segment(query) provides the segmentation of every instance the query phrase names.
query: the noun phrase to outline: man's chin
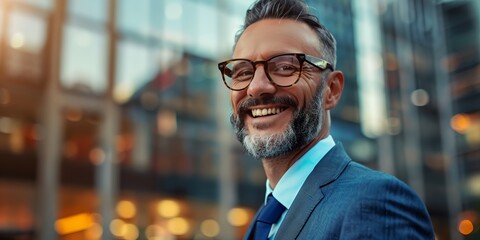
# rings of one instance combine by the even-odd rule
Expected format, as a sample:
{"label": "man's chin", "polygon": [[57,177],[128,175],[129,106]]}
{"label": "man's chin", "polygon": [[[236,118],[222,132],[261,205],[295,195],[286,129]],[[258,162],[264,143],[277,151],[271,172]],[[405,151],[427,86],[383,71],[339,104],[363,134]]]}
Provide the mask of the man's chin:
{"label": "man's chin", "polygon": [[294,133],[292,128],[287,128],[285,132],[270,134],[249,134],[244,136],[242,143],[246,149],[253,157],[258,158],[272,158],[280,156],[285,155],[291,152],[294,145],[296,141],[296,137]]}

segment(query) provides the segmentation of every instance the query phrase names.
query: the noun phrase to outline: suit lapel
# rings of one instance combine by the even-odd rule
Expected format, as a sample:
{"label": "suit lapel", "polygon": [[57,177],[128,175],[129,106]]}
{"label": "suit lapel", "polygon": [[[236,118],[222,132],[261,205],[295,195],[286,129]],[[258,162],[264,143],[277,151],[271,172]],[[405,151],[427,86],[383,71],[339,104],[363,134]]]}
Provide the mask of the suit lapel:
{"label": "suit lapel", "polygon": [[253,239],[253,235],[250,239],[250,235],[251,235],[255,225],[256,220],[260,212],[265,205],[266,204],[262,204],[262,205],[257,211],[252,221],[251,221],[249,226],[245,234],[244,235],[243,240],[246,240]]}
{"label": "suit lapel", "polygon": [[297,195],[288,212],[277,233],[277,236],[281,236],[282,239],[295,239],[298,235],[316,206],[320,203],[324,196],[320,188],[335,180],[343,171],[351,160],[346,154],[341,144],[337,143],[325,156],[317,165],[308,177]]}

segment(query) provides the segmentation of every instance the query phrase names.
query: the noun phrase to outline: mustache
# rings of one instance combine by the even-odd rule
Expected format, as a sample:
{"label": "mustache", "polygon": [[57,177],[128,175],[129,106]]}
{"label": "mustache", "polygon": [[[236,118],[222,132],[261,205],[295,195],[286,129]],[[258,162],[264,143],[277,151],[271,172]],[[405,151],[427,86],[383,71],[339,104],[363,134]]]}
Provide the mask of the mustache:
{"label": "mustache", "polygon": [[244,116],[248,112],[250,108],[258,105],[277,104],[284,105],[292,107],[296,110],[297,110],[298,106],[296,102],[291,98],[287,96],[263,96],[265,97],[257,98],[249,98],[242,102],[239,106],[238,112],[240,116]]}

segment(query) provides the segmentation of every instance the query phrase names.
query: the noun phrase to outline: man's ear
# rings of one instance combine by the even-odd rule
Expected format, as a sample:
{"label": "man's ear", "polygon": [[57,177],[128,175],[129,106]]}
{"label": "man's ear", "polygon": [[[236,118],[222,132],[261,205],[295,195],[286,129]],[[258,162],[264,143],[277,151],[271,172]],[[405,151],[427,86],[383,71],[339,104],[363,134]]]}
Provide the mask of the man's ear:
{"label": "man's ear", "polygon": [[332,71],[328,76],[326,80],[327,81],[326,83],[324,97],[324,105],[326,110],[330,110],[334,108],[336,106],[340,99],[343,91],[344,83],[344,77],[342,72],[340,71]]}

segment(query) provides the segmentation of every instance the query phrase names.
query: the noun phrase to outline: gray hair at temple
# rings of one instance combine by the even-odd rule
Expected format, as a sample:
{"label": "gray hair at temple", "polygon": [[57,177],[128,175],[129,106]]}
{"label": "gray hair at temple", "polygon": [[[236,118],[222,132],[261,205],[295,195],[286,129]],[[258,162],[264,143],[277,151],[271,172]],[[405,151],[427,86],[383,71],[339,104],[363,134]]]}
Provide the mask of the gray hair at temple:
{"label": "gray hair at temple", "polygon": [[305,23],[316,32],[321,44],[320,49],[323,58],[332,64],[335,70],[336,60],[336,41],[332,34],[328,30],[325,26],[321,24],[316,16],[309,13],[307,4],[302,0],[258,0],[247,10],[243,27],[237,32],[235,39],[235,46],[245,29],[254,23],[264,19],[293,19]]}

